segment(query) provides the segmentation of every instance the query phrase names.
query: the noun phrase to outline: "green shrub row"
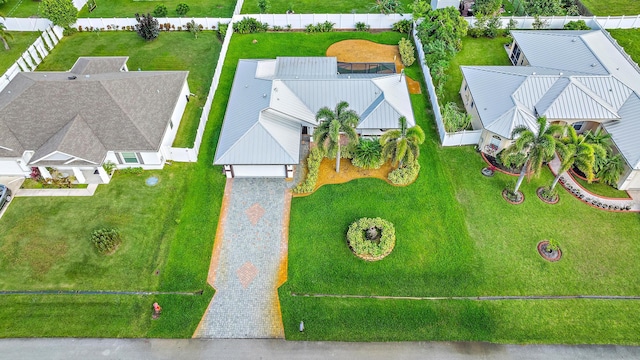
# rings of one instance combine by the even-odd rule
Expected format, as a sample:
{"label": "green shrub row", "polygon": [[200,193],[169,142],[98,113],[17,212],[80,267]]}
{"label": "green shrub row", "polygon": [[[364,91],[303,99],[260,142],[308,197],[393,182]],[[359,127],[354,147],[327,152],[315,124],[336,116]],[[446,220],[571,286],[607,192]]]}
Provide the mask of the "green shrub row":
{"label": "green shrub row", "polygon": [[114,252],[121,243],[122,241],[121,237],[117,229],[113,228],[104,228],[93,231],[91,236],[91,240],[97,251],[102,254],[109,254]]}
{"label": "green shrub row", "polygon": [[254,18],[247,17],[243,17],[243,19],[233,24],[233,28],[234,32],[241,34],[255,33],[266,32],[269,27],[268,23],[263,23]]}
{"label": "green shrub row", "polygon": [[307,163],[307,172],[305,180],[294,188],[292,191],[295,193],[308,193],[313,191],[316,185],[319,173],[320,164],[325,155],[324,151],[319,147],[315,147],[311,149],[306,161]]}
{"label": "green shrub row", "polygon": [[143,168],[141,167],[131,167],[129,168],[124,168],[117,170],[122,174],[126,174],[141,175],[143,172]]}
{"label": "green shrub row", "polygon": [[399,42],[399,50],[402,62],[405,67],[411,66],[415,61],[415,49],[411,41],[403,37]]}
{"label": "green shrub row", "polygon": [[404,19],[397,22],[392,25],[392,30],[395,31],[402,33],[408,34],[410,33],[412,28],[412,24],[413,24],[411,20]]}
{"label": "green shrub row", "polygon": [[333,32],[335,23],[330,22],[328,21],[324,21],[326,22],[316,24],[316,25],[313,24],[309,24],[305,26],[305,31],[309,33],[326,32]]}
{"label": "green shrub row", "polygon": [[[395,226],[390,222],[379,217],[375,218],[361,218],[350,225],[347,234],[347,242],[352,251],[357,255],[363,257],[367,260],[376,260],[389,254],[395,245]],[[381,233],[379,241],[371,241],[365,238],[366,231],[374,226]]]}
{"label": "green shrub row", "polygon": [[420,164],[416,161],[411,163],[397,169],[389,173],[388,178],[393,184],[398,185],[407,185],[415,181],[419,173],[420,169]]}

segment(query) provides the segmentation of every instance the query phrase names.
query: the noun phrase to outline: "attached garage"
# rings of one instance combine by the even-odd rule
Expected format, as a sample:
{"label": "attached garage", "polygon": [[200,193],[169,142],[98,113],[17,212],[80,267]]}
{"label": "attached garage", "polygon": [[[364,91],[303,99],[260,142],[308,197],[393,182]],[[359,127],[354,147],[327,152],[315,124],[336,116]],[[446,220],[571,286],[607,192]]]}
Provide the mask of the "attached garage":
{"label": "attached garage", "polygon": [[[226,166],[224,171],[227,172],[227,178],[230,175],[233,177],[255,177],[278,178],[285,178],[287,174],[286,167],[285,165],[230,165],[228,171]],[[231,174],[228,173],[230,170]]]}
{"label": "attached garage", "polygon": [[19,175],[24,176],[24,172],[19,165],[16,160],[0,160],[0,174],[5,175]]}

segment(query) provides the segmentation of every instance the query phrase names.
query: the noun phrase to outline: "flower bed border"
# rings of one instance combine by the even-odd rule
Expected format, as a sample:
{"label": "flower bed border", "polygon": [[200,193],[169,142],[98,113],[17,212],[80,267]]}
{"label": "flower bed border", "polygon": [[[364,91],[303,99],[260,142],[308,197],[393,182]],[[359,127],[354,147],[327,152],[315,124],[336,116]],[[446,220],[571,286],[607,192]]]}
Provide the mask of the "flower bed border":
{"label": "flower bed border", "polygon": [[[395,235],[395,227],[390,221],[379,218],[368,218],[364,217],[357,220],[350,225],[347,232],[346,241],[347,245],[353,254],[366,261],[377,261],[382,259],[389,255],[394,249],[396,240]],[[390,244],[387,250],[385,250],[381,255],[373,255],[369,253],[358,253],[350,243],[360,241],[369,241],[364,239],[364,232],[368,227],[372,226],[377,222],[382,222],[384,225],[381,230],[380,239],[380,243],[387,240]]]}

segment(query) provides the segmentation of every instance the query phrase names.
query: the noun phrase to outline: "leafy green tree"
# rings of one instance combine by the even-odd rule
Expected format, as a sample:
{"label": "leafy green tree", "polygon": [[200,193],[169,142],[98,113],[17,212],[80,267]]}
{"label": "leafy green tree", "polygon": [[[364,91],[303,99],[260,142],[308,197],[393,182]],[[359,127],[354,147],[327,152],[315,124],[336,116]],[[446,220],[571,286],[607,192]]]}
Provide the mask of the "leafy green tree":
{"label": "leafy green tree", "polygon": [[432,9],[430,5],[430,2],[423,0],[414,0],[414,2],[413,3],[409,5],[409,7],[412,12],[412,19],[416,20],[420,18],[425,17],[427,13],[429,13]]}
{"label": "leafy green tree", "polygon": [[591,29],[586,23],[584,20],[579,20],[577,21],[571,21],[565,24],[563,28],[565,30],[591,30]]}
{"label": "leafy green tree", "polygon": [[595,153],[606,154],[606,151],[598,145],[587,142],[586,137],[582,135],[578,135],[573,127],[569,126],[567,136],[559,140],[556,149],[561,159],[561,166],[551,186],[551,190],[554,189],[561,175],[575,165],[580,171],[586,175],[588,181],[591,182],[595,177],[594,169],[595,163]]}
{"label": "leafy green tree", "polygon": [[359,117],[355,111],[348,109],[349,104],[345,101],[341,101],[336,105],[335,110],[325,107],[319,109],[316,115],[316,120],[320,123],[315,130],[313,136],[318,145],[322,147],[329,155],[336,153],[336,172],[339,172],[340,167],[341,149],[341,134],[346,135],[347,142],[347,146],[354,143],[358,144],[358,136],[355,129],[359,121]]}
{"label": "leafy green tree", "polygon": [[190,7],[185,3],[179,3],[176,8],[176,13],[180,16],[185,16],[190,9]]}
{"label": "leafy green tree", "polygon": [[0,23],[0,40],[3,43],[5,50],[10,50],[10,48],[8,44],[7,39],[13,39],[13,35],[6,30],[6,27],[4,23]]}
{"label": "leafy green tree", "polygon": [[424,16],[424,20],[417,26],[418,36],[423,44],[427,44],[438,39],[442,40],[448,47],[452,47],[457,51],[461,50],[462,43],[462,39],[467,33],[468,27],[468,23],[464,18],[460,16],[459,11],[453,7],[447,7],[434,10],[429,10]]}
{"label": "leafy green tree", "polygon": [[620,154],[615,154],[617,155],[607,157],[605,162],[597,173],[597,175],[600,179],[600,181],[605,183],[611,186],[617,186],[618,181],[620,176],[624,170],[624,165],[623,160]]}
{"label": "leafy green tree", "polygon": [[497,13],[500,9],[502,5],[502,0],[475,0],[475,4],[473,6],[473,10],[475,15],[493,15]]}
{"label": "leafy green tree", "polygon": [[524,8],[527,15],[534,16],[543,16],[564,15],[566,11],[563,9],[563,5],[562,0],[523,0],[524,4]]}
{"label": "leafy green tree", "polygon": [[377,0],[374,4],[371,9],[372,11],[387,15],[395,13],[401,14],[402,10],[402,3],[398,0]]}
{"label": "leafy green tree", "polygon": [[71,0],[42,0],[39,6],[39,10],[43,17],[48,18],[55,25],[67,28],[71,25],[76,22],[78,10],[76,9]]}
{"label": "leafy green tree", "polygon": [[524,126],[518,126],[512,132],[512,136],[515,140],[512,145],[507,148],[502,152],[501,159],[505,164],[517,164],[522,167],[521,171],[512,193],[517,194],[524,178],[527,173],[529,178],[534,175],[539,175],[543,163],[551,160],[555,156],[556,142],[556,137],[563,132],[563,127],[556,124],[548,124],[545,117],[537,118],[538,128],[535,132]]}
{"label": "leafy green tree", "polygon": [[158,19],[156,19],[148,13],[145,15],[141,15],[136,12],[135,17],[138,23],[135,27],[136,32],[147,41],[153,40],[157,38],[160,32]]}
{"label": "leafy green tree", "polygon": [[167,7],[163,4],[159,4],[154,7],[153,15],[156,17],[166,17],[168,13],[168,11]]}
{"label": "leafy green tree", "polygon": [[270,0],[258,0],[258,7],[261,14],[268,13],[271,8],[271,5]]}
{"label": "leafy green tree", "polygon": [[425,141],[425,135],[419,124],[407,129],[407,118],[403,116],[399,118],[399,129],[392,129],[388,130],[381,136],[380,141],[382,148],[383,157],[391,159],[393,165],[398,165],[398,169],[406,163],[412,163],[418,159],[420,152],[419,146]]}
{"label": "leafy green tree", "polygon": [[585,135],[586,141],[591,144],[599,145],[603,149],[605,150],[605,153],[600,152],[596,152],[595,157],[595,161],[594,170],[597,174],[604,165],[611,152],[612,148],[612,144],[611,135],[605,132],[601,126],[593,133],[590,129]]}

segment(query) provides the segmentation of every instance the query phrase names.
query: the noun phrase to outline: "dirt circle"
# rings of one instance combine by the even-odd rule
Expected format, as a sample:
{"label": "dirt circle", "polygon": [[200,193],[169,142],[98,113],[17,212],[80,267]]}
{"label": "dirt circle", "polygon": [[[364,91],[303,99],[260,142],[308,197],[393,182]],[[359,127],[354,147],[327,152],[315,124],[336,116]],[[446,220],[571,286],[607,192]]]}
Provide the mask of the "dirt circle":
{"label": "dirt circle", "polygon": [[[326,56],[335,57],[341,62],[378,62],[395,63],[397,73],[399,73],[404,67],[401,61],[399,50],[397,45],[385,45],[366,40],[343,40],[330,45],[326,52]],[[420,83],[406,76],[408,89],[411,94],[421,94]]]}

